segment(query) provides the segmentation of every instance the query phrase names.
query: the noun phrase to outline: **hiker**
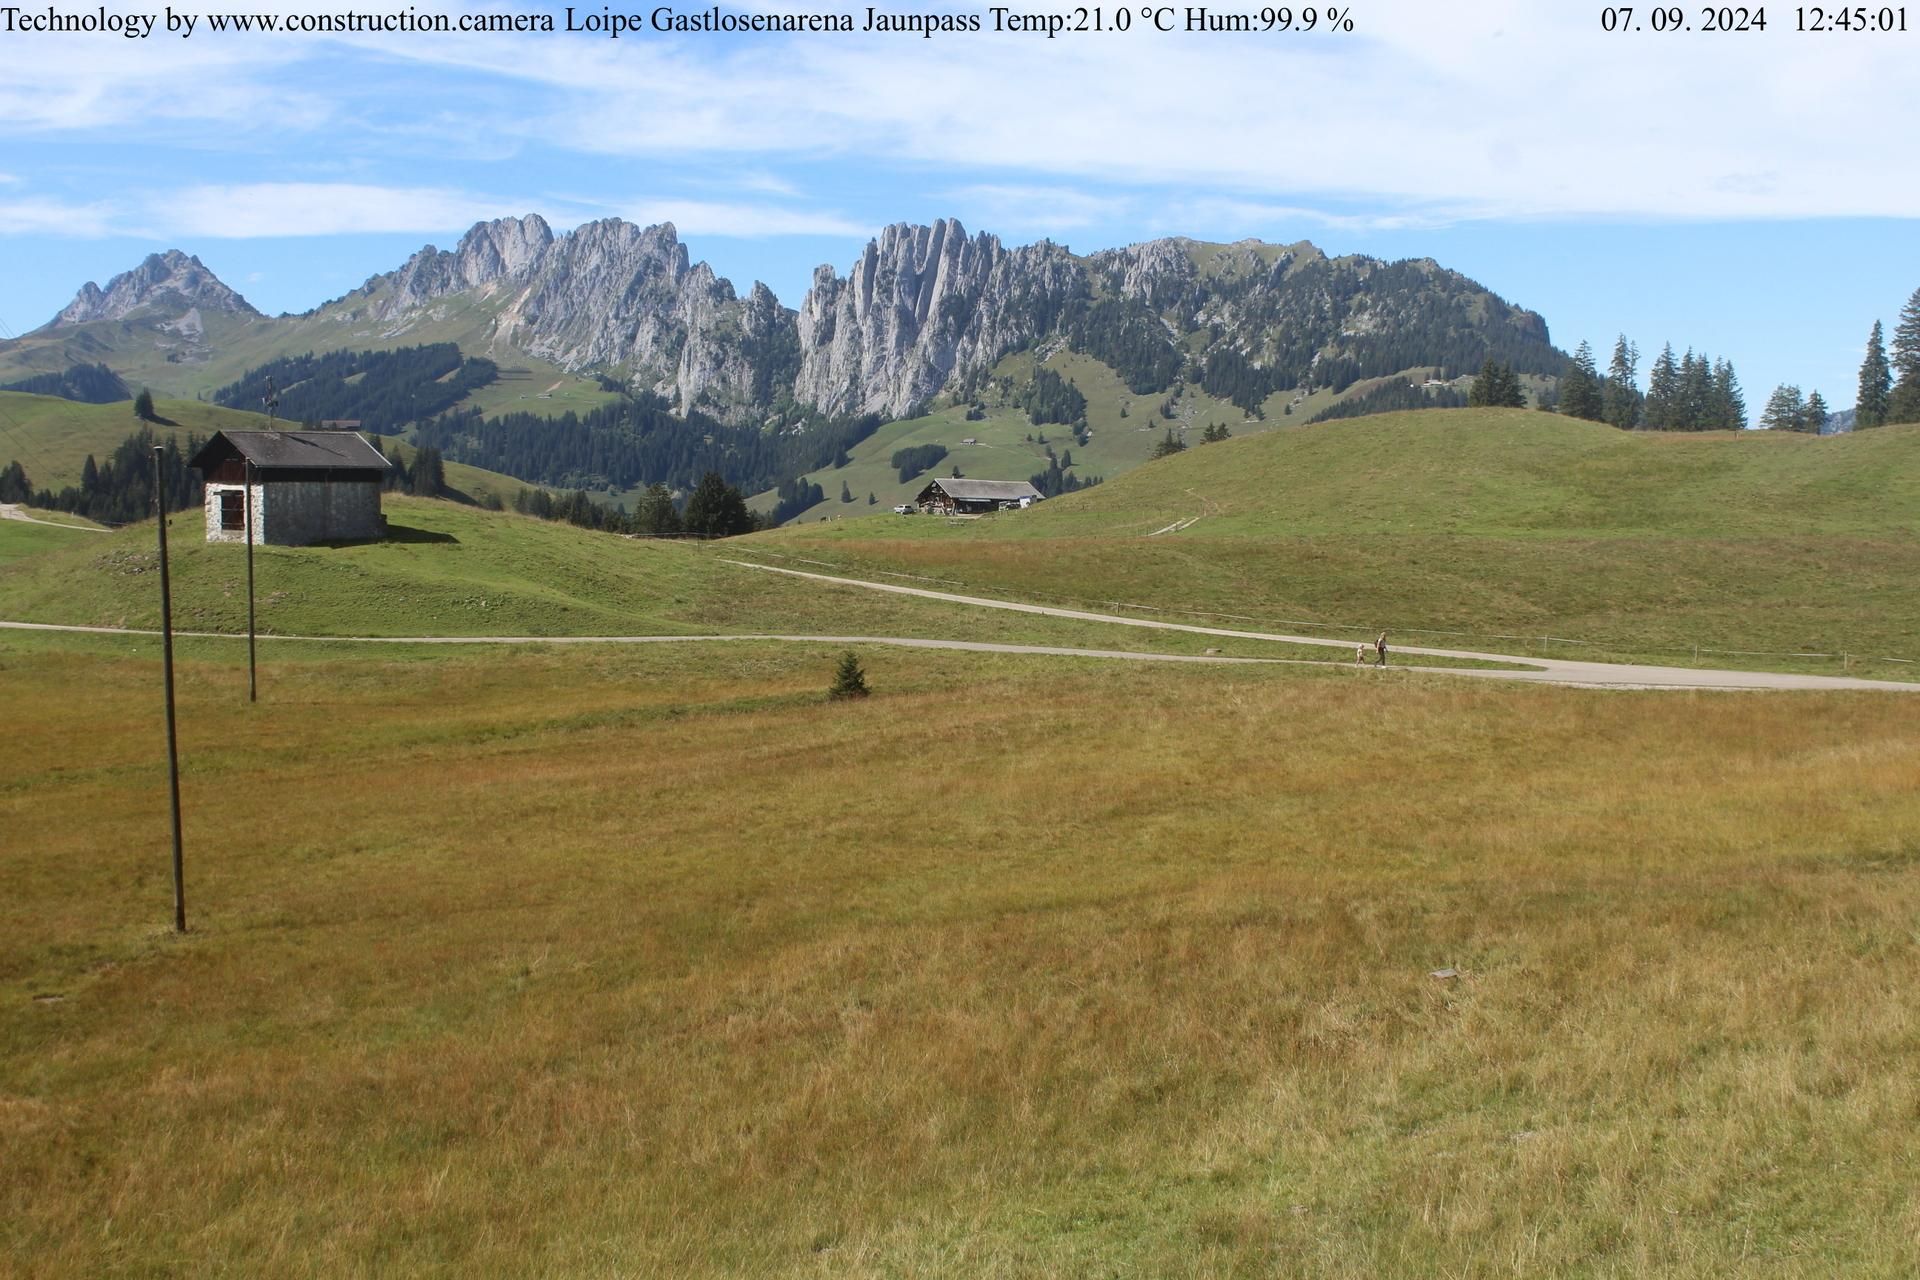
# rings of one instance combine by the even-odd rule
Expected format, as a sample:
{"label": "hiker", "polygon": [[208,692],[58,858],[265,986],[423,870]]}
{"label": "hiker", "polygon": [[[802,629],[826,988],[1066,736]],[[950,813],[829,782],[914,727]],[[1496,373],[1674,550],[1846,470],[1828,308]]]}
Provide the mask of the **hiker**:
{"label": "hiker", "polygon": [[1355,656],[1355,665],[1365,665],[1366,645],[1363,643],[1356,645]]}
{"label": "hiker", "polygon": [[1388,649],[1386,632],[1382,631],[1375,644],[1378,656],[1378,665],[1383,667],[1387,665]]}

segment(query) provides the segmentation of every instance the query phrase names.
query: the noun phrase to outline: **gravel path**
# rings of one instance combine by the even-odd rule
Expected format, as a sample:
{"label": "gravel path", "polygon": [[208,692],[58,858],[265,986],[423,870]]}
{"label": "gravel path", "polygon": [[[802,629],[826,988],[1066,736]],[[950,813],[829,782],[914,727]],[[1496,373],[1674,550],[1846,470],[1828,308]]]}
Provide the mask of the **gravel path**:
{"label": "gravel path", "polygon": [[[1407,646],[1392,651],[1425,656],[1529,664],[1528,668],[1503,670],[1436,667],[1387,668],[1424,675],[1438,674],[1594,688],[1744,690],[1871,690],[1920,694],[1920,684],[1838,677],[1584,662]],[[877,636],[766,634],[734,635],[347,637],[342,636],[260,635],[260,640],[366,644],[448,645],[552,645],[768,642],[844,645],[881,645],[909,648],[1194,664],[1331,665],[1320,661],[1262,657],[1249,654],[1183,655],[1058,646]],[[973,606],[1141,628],[1198,634],[1250,644],[1277,642],[1334,648],[1350,654],[1351,641],[1232,630],[1011,602],[726,560],[728,564],[834,584]],[[158,636],[155,630],[0,621],[0,629],[105,635]],[[177,638],[242,639],[233,633],[175,631]],[[1381,671],[1376,667],[1346,667],[1356,673]]]}
{"label": "gravel path", "polygon": [[[1433,667],[1407,668],[1420,672],[1598,688],[1652,689],[1799,690],[1873,690],[1920,693],[1920,684],[1846,677],[1605,663],[1411,646],[1393,646],[1391,652],[1431,657],[1528,664],[1524,671]],[[724,560],[728,564],[828,583],[980,607],[1142,628],[1197,634],[1243,642],[1278,642],[1334,648],[1351,654],[1354,642],[1314,637],[1226,629],[1006,601],[795,570],[738,560]]]}

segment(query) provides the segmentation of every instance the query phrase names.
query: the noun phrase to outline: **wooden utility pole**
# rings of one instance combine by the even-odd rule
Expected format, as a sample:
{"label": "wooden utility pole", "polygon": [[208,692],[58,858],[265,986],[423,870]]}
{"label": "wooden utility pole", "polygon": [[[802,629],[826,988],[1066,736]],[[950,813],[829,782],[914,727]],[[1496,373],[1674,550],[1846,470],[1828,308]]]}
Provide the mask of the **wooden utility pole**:
{"label": "wooden utility pole", "polygon": [[254,521],[253,510],[255,473],[251,460],[243,460],[243,477],[245,481],[244,499],[246,516],[245,527],[247,554],[249,692],[249,703],[257,701],[255,602],[254,575]]}
{"label": "wooden utility pole", "polygon": [[163,618],[163,656],[172,831],[172,849],[176,931],[182,933],[187,931],[185,908],[181,816],[180,810],[169,570],[166,533],[167,515],[165,496],[164,447],[156,445],[154,449],[153,482],[157,520]]}

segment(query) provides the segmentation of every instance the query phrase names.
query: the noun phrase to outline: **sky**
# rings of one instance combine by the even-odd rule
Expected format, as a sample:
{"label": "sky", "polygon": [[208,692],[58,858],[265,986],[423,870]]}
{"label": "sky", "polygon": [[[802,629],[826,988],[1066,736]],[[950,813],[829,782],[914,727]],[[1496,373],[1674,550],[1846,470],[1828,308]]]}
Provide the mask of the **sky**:
{"label": "sky", "polygon": [[[1209,240],[1311,241],[1330,252],[1433,258],[1544,316],[1563,349],[1588,339],[1604,364],[1618,333],[1641,348],[1641,376],[1664,341],[1734,360],[1754,414],[1778,382],[1821,391],[1835,408],[1851,405],[1866,334],[1920,287],[1919,7],[1909,32],[1797,32],[1794,8],[1768,8],[1766,31],[1704,32],[1705,8],[1680,9],[1685,30],[1652,31],[1652,7],[1603,31],[1604,7],[1551,0],[1361,0],[1315,13],[1315,31],[1187,31],[1188,7],[1100,9],[1104,31],[996,31],[994,8],[889,8],[884,13],[977,17],[982,30],[934,33],[654,31],[651,6],[576,5],[575,22],[617,13],[632,25],[620,35],[566,30],[566,7],[373,0],[185,0],[105,11],[157,17],[152,35],[20,29],[23,19],[100,13],[100,6],[42,1],[0,21],[0,336],[44,325],[76,292],[169,247],[193,253],[264,312],[307,311],[433,243],[447,248],[477,219],[540,212],[560,231],[599,217],[674,223],[690,252],[744,289],[758,278],[794,307],[821,263],[843,272],[886,223],[952,217],[1015,244],[1048,237],[1083,252],[1174,234]],[[560,30],[240,34],[209,29],[225,3],[305,21],[348,13],[470,20],[552,17]],[[823,4],[722,10],[730,14],[868,14]],[[1071,18],[1074,9],[1026,4],[1002,13]],[[167,14],[195,16],[192,32],[167,31]],[[1216,15],[1264,16],[1258,7],[1208,8]]]}

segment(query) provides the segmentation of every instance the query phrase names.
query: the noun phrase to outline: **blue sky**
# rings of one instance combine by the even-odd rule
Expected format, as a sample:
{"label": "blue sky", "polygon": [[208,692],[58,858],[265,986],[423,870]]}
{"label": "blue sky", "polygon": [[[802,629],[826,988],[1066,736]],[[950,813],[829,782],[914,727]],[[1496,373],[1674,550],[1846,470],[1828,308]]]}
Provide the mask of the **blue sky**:
{"label": "blue sky", "polygon": [[[1213,239],[1311,240],[1332,252],[1434,257],[1545,316],[1562,347],[1587,337],[1603,355],[1623,330],[1651,357],[1664,340],[1734,359],[1755,412],[1774,383],[1791,381],[1848,406],[1866,332],[1920,287],[1920,168],[1910,122],[1920,117],[1919,34],[1798,34],[1789,7],[1762,33],[1603,33],[1595,7],[1517,0],[1447,6],[1403,0],[1355,0],[1353,34],[1120,33],[891,35],[216,35],[124,37],[0,33],[0,321],[17,333],[44,323],[77,290],[170,246],[193,252],[264,311],[305,310],[396,264],[426,241],[448,246],[475,219],[537,211],[562,229],[604,215],[675,223],[691,251],[743,288],[757,277],[796,306],[817,264],[844,269],[881,224],[953,216],[1016,243],[1047,236],[1083,251],[1174,233]],[[482,6],[357,4],[357,12],[480,13]],[[247,0],[257,11],[336,12],[341,2]],[[491,13],[562,12],[500,3]]]}

